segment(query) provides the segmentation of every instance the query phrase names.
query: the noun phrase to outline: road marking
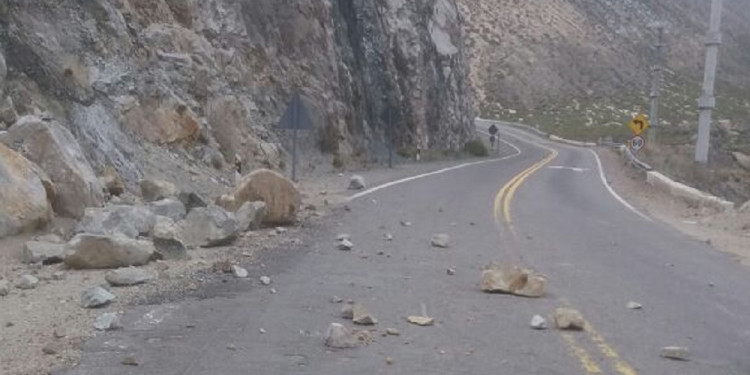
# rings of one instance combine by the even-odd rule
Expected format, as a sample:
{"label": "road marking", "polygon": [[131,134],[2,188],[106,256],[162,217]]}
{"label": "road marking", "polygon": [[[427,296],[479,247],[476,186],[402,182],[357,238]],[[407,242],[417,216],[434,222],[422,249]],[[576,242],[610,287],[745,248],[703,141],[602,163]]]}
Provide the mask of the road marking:
{"label": "road marking", "polygon": [[573,334],[569,333],[561,333],[561,336],[564,340],[570,349],[572,353],[579,361],[584,370],[589,374],[604,374],[600,368],[592,358],[586,350],[577,343]]}
{"label": "road marking", "polygon": [[589,171],[589,169],[585,168],[574,167],[560,166],[549,166],[548,169],[563,170],[568,170],[579,173],[583,173]]}
{"label": "road marking", "polygon": [[619,354],[615,351],[593,327],[589,322],[584,319],[585,326],[584,324],[585,331],[596,345],[605,357],[609,359],[613,364],[615,370],[622,375],[638,375],[638,372],[626,362],[620,358]]}
{"label": "road marking", "polygon": [[654,221],[649,217],[639,211],[620,196],[619,196],[609,184],[604,173],[603,166],[601,161],[597,153],[593,150],[588,150],[593,154],[597,164],[601,180],[603,184],[612,196],[617,200],[623,205],[631,211],[642,218],[650,222]]}
{"label": "road marking", "polygon": [[393,181],[374,187],[353,195],[346,199],[348,201],[352,201],[384,189],[408,182],[448,172],[467,167],[491,163],[507,160],[518,156],[522,154],[521,150],[511,143],[503,140],[500,140],[516,149],[516,153],[500,158],[475,162],[465,163],[451,167],[445,168],[431,172],[417,175]]}

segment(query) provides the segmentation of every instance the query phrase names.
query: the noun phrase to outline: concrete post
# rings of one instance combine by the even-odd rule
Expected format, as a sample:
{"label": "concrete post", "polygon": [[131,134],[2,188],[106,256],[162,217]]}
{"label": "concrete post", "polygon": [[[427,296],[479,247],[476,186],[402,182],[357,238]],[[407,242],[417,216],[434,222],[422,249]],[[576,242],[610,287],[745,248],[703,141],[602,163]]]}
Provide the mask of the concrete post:
{"label": "concrete post", "polygon": [[702,95],[699,100],[699,106],[700,114],[699,119],[698,136],[695,154],[695,161],[702,164],[708,163],[709,150],[710,144],[710,134],[712,118],[712,111],[715,107],[715,101],[714,90],[718,57],[718,49],[721,44],[721,34],[722,0],[712,0],[710,27],[706,41],[706,54],[704,78]]}
{"label": "concrete post", "polygon": [[650,95],[650,106],[649,117],[651,125],[649,136],[651,143],[656,142],[657,129],[660,125],[659,112],[660,99],[663,81],[664,63],[663,53],[664,47],[664,25],[656,25],[657,34],[656,55],[656,61],[652,73],[652,85]]}

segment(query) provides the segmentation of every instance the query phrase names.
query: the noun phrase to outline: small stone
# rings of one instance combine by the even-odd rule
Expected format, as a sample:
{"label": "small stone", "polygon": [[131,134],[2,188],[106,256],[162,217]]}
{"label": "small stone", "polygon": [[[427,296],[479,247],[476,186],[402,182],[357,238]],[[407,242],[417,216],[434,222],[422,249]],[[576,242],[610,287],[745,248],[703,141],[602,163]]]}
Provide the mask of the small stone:
{"label": "small stone", "polygon": [[348,189],[351,190],[361,190],[366,188],[366,182],[363,176],[359,175],[354,175],[352,176],[351,176]]}
{"label": "small stone", "polygon": [[342,233],[337,235],[337,241],[341,242],[342,241],[347,240],[351,240],[351,236],[350,235],[345,233]]}
{"label": "small stone", "polygon": [[96,318],[94,325],[94,329],[101,331],[106,331],[113,330],[121,328],[120,318],[119,314],[115,313],[105,313]]}
{"label": "small stone", "polygon": [[64,280],[65,278],[65,272],[63,271],[57,271],[52,274],[52,279],[55,280]]}
{"label": "small stone", "polygon": [[348,304],[341,308],[341,316],[343,319],[347,319],[349,320],[353,319],[354,315],[353,310],[353,305],[349,304]]}
{"label": "small stone", "polygon": [[331,302],[336,304],[341,303],[344,301],[343,299],[337,296],[333,296],[331,300]]}
{"label": "small stone", "polygon": [[539,315],[534,315],[530,323],[530,326],[534,329],[538,330],[542,330],[547,329],[547,324],[546,319]]}
{"label": "small stone", "polygon": [[583,330],[585,326],[585,322],[581,314],[576,310],[568,308],[559,308],[555,310],[554,317],[555,323],[558,329],[563,330],[574,330],[578,331]]}
{"label": "small stone", "polygon": [[386,330],[386,334],[388,335],[395,336],[400,336],[400,331],[395,328],[387,328]]}
{"label": "small stone", "polygon": [[392,365],[394,363],[394,359],[390,357],[386,357],[386,361],[387,365]]}
{"label": "small stone", "polygon": [[456,270],[453,268],[448,268],[446,271],[447,275],[448,275],[452,276],[456,274]]}
{"label": "small stone", "polygon": [[389,233],[386,233],[384,236],[385,240],[389,242],[393,241],[394,239],[393,235]]}
{"label": "small stone", "polygon": [[128,366],[139,366],[139,362],[133,357],[130,356],[126,357],[121,361],[122,366],[123,365]]}
{"label": "small stone", "polygon": [[350,240],[347,239],[341,240],[338,245],[338,249],[344,251],[350,251],[353,249],[354,245]]}
{"label": "small stone", "polygon": [[84,291],[81,295],[81,303],[82,307],[87,308],[95,308],[102,307],[108,304],[116,299],[116,296],[105,289],[101,287],[94,287]]}
{"label": "small stone", "polygon": [[277,234],[284,234],[288,232],[289,231],[285,228],[281,227],[276,227],[275,230]]}
{"label": "small stone", "polygon": [[356,347],[358,340],[351,331],[344,326],[338,323],[331,323],[326,334],[325,345],[332,348],[343,349]]}
{"label": "small stone", "polygon": [[39,283],[39,279],[37,277],[30,275],[24,275],[15,282],[15,287],[22,290],[28,290],[36,288]]}
{"label": "small stone", "polygon": [[47,344],[42,348],[42,352],[47,355],[54,355],[58,354],[58,349],[52,344]]}
{"label": "small stone", "polygon": [[356,303],[352,308],[353,315],[352,320],[355,324],[362,325],[374,325],[378,323],[374,316],[361,305]]}
{"label": "small stone", "polygon": [[237,351],[237,349],[236,345],[232,344],[228,344],[226,348],[229,350],[233,351]]}
{"label": "small stone", "polygon": [[407,321],[412,324],[420,326],[433,326],[434,324],[434,318],[423,316],[409,316],[408,318],[407,316]]}
{"label": "small stone", "polygon": [[0,280],[0,297],[2,297],[7,296],[10,292],[10,288],[9,284],[7,280]]}
{"label": "small stone", "polygon": [[638,310],[642,309],[642,305],[639,303],[631,301],[632,302],[628,302],[626,306],[629,309],[634,310]]}
{"label": "small stone", "polygon": [[249,275],[248,271],[244,268],[234,265],[236,266],[232,266],[232,271],[233,275],[237,278],[247,278]]}
{"label": "small stone", "polygon": [[272,281],[270,277],[266,276],[261,276],[259,280],[260,280],[261,284],[266,285],[266,286],[270,285]]}
{"label": "small stone", "polygon": [[276,294],[277,292],[278,291],[274,288],[271,288],[270,291],[271,294]]}
{"label": "small stone", "polygon": [[265,329],[261,328],[259,330],[260,335],[261,334],[265,334],[267,331]]}
{"label": "small stone", "polygon": [[404,227],[411,227],[412,225],[413,224],[409,221],[406,221],[402,220],[400,224]]}
{"label": "small stone", "polygon": [[132,286],[142,284],[155,279],[157,276],[146,270],[133,267],[128,267],[106,272],[105,279],[111,286],[120,287]]}
{"label": "small stone", "polygon": [[660,356],[664,358],[675,360],[684,361],[688,361],[690,356],[689,349],[684,347],[671,346],[662,348]]}
{"label": "small stone", "polygon": [[442,248],[448,248],[450,244],[450,237],[448,234],[443,233],[439,234],[434,234],[431,240],[431,243],[433,247]]}

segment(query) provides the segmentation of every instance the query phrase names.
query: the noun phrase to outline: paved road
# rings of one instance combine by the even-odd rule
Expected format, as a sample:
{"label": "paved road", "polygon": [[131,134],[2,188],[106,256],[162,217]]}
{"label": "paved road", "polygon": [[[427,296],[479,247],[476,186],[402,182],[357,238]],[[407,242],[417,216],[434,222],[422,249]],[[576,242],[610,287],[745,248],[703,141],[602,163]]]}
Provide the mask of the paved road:
{"label": "paved road", "polygon": [[[590,150],[550,144],[510,128],[502,127],[504,143],[499,160],[470,165],[374,191],[351,202],[351,213],[342,210],[322,225],[309,230],[303,238],[306,248],[281,250],[267,256],[265,270],[252,269],[253,277],[269,272],[279,293],[271,294],[268,287],[233,282],[217,287],[219,297],[135,308],[125,316],[126,330],[100,336],[89,343],[81,365],[62,374],[294,374],[623,374],[750,374],[750,287],[750,272],[734,261],[660,223],[648,221],[617,200],[603,184],[594,154]],[[353,350],[329,351],[322,343],[323,334],[330,322],[338,322],[341,305],[330,302],[333,295],[361,302],[379,319],[378,330],[395,327],[403,333],[397,337],[376,337],[371,345]],[[548,296],[539,300],[483,294],[477,290],[481,266],[492,261],[524,261],[549,277]],[[534,314],[548,315],[558,306],[571,306],[581,311],[589,324],[585,332],[532,331],[527,325]],[[659,358],[660,347],[668,345],[690,346],[694,356],[692,362],[675,362]],[[407,325],[404,317],[420,312],[422,303],[437,322],[432,328]],[[435,249],[428,244],[432,233],[449,232],[453,241],[450,249]],[[350,233],[356,246],[351,253],[334,249],[336,233]],[[136,357],[142,365],[128,368],[119,363],[127,354]],[[631,300],[644,304],[642,311],[627,310],[624,305]],[[395,235],[393,243],[382,240],[385,232]],[[446,275],[446,268],[456,268],[456,276]],[[402,219],[414,223],[410,228],[400,225]]]}

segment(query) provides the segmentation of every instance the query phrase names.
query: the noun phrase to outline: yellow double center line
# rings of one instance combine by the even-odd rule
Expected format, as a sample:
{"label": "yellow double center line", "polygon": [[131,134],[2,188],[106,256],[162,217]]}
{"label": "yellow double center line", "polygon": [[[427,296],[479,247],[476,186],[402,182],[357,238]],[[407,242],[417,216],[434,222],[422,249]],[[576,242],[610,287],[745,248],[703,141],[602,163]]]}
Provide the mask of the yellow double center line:
{"label": "yellow double center line", "polygon": [[511,204],[516,191],[524,182],[528,178],[556,158],[559,154],[557,150],[545,147],[550,153],[543,159],[520,173],[508,182],[498,193],[495,198],[493,211],[497,225],[501,224],[501,217],[507,225],[514,231],[511,213]]}

